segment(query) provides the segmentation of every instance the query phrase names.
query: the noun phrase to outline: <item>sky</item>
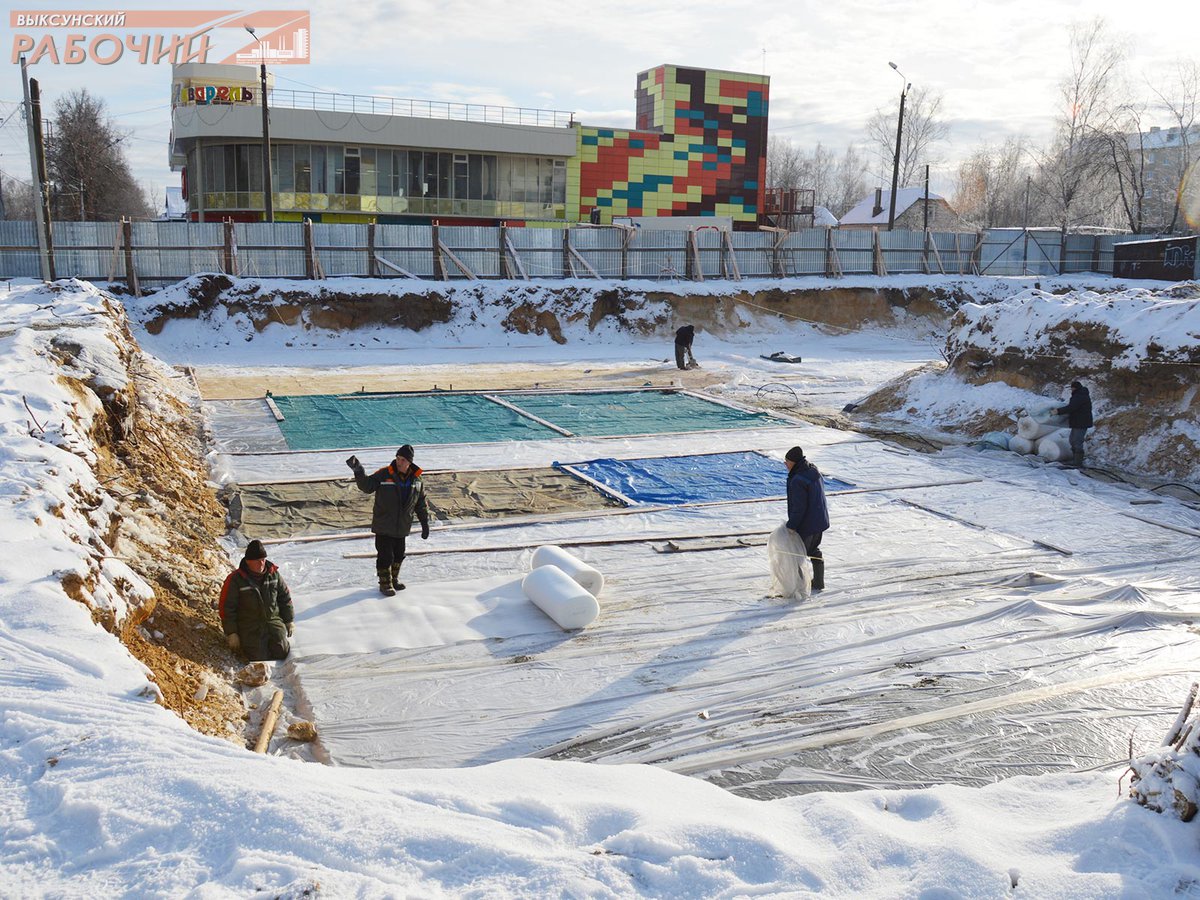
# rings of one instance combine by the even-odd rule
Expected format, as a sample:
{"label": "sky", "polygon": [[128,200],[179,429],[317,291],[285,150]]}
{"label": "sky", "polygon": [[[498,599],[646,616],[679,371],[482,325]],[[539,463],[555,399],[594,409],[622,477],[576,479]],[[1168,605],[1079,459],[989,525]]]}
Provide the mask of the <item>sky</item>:
{"label": "sky", "polygon": [[[573,16],[562,3],[434,0],[356,4],[299,1],[245,6],[246,12],[264,9],[309,9],[312,26],[311,64],[272,67],[278,88],[570,110],[585,124],[633,126],[636,73],[663,63],[769,74],[771,81],[770,133],[811,149],[817,142],[839,149],[865,140],[865,122],[875,110],[893,105],[904,82],[887,64],[892,60],[913,85],[942,93],[950,135],[932,175],[936,190],[951,191],[955,165],[984,140],[997,143],[1020,133],[1037,142],[1049,136],[1071,25],[1100,15],[1129,47],[1129,80],[1144,91],[1147,79],[1160,82],[1172,61],[1195,51],[1195,30],[1166,26],[1178,16],[1177,3],[1055,0],[851,0],[841,3],[695,0],[683,14],[676,3],[623,1],[592,3]],[[128,153],[136,178],[157,193],[180,180],[167,166],[169,65],[141,65],[133,54],[111,65],[41,63],[30,68],[47,101],[79,87],[103,95],[116,124],[129,132]],[[6,177],[29,179],[27,144],[18,104],[22,95],[19,66],[13,64],[0,96],[0,168]],[[101,5],[35,2],[10,8],[35,11],[108,9]],[[5,17],[1,38],[11,60],[16,33],[45,34],[44,30],[13,28]],[[167,3],[141,2],[121,6],[122,10],[171,8]],[[886,183],[891,173],[875,162],[871,182]],[[237,49],[229,32],[218,48]]]}

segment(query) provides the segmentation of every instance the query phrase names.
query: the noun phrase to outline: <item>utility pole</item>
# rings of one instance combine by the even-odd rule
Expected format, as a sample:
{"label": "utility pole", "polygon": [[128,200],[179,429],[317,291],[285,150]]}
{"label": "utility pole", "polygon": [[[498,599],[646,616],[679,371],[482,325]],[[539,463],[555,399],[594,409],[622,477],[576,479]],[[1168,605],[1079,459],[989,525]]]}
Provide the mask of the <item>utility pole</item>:
{"label": "utility pole", "polygon": [[1023,275],[1028,275],[1028,252],[1029,234],[1028,230],[1029,224],[1029,198],[1030,192],[1031,176],[1027,175],[1027,180],[1024,199],[1023,254]]}
{"label": "utility pole", "polygon": [[897,72],[905,83],[900,99],[897,132],[893,166],[889,211],[888,230],[893,230],[898,182],[904,112],[907,92],[912,86],[907,81],[894,62],[889,62],[889,66]]}
{"label": "utility pole", "polygon": [[270,149],[269,116],[267,88],[267,73],[265,61],[265,47],[262,42],[257,36],[253,27],[247,24],[243,27],[258,43],[261,55],[260,74],[260,83],[262,115],[262,166],[264,181],[264,199],[265,221],[274,223],[273,196],[273,182]]}
{"label": "utility pole", "polygon": [[40,270],[44,281],[53,281],[55,277],[53,258],[53,245],[46,184],[44,178],[44,150],[41,139],[40,114],[40,102],[35,104],[36,81],[32,86],[28,76],[26,58],[22,55],[20,59],[24,94],[24,100],[32,179],[38,195],[34,205],[37,230]]}
{"label": "utility pole", "polygon": [[929,229],[929,200],[930,166],[926,163],[925,170],[924,193],[924,203],[923,230],[927,233]]}

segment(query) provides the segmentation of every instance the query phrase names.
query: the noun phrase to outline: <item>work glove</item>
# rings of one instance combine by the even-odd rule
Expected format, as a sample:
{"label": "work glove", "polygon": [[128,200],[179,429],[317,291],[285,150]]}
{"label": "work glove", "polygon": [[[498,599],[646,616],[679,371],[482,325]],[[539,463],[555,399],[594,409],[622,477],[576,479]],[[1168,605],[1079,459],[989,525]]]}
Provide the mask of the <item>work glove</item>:
{"label": "work glove", "polygon": [[236,633],[232,633],[225,636],[230,650],[236,652],[240,650],[241,644],[239,635]]}
{"label": "work glove", "polygon": [[422,523],[421,534],[421,538],[428,540],[430,533],[430,529],[428,523]]}
{"label": "work glove", "polygon": [[286,622],[286,633],[288,637],[292,636],[294,632],[294,626],[293,622]]}
{"label": "work glove", "polygon": [[360,463],[356,456],[352,454],[346,461],[347,466],[353,470],[360,468]]}

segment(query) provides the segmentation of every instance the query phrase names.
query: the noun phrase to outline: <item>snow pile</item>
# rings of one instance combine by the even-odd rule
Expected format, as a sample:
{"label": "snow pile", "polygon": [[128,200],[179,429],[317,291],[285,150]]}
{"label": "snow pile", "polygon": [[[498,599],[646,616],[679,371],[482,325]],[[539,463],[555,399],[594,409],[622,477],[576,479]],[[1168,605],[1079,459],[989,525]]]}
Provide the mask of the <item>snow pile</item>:
{"label": "snow pile", "polygon": [[[1200,409],[1195,374],[1200,363],[1200,286],[1190,282],[1168,287],[1126,288],[1102,294],[1090,289],[1075,289],[1059,295],[1031,289],[995,304],[967,304],[957,313],[946,346],[947,367],[930,366],[893,381],[861,405],[868,412],[903,420],[907,426],[940,431],[959,441],[982,436],[988,446],[1003,443],[992,432],[1012,434],[1023,411],[1066,405],[1071,381],[1078,380],[1089,386],[1097,425],[1087,433],[1086,451],[1088,462],[1127,471],[1200,482]],[[1038,452],[1042,433],[1027,439],[1020,432],[1007,448],[1024,453]],[[1055,455],[1048,445],[1046,459]]]}
{"label": "snow pile", "polygon": [[983,351],[993,358],[1010,352],[1024,359],[1038,358],[1063,370],[1104,371],[1111,369],[1138,369],[1150,362],[1165,364],[1172,361],[1200,363],[1200,284],[1186,283],[1167,289],[1135,288],[1108,294],[1082,289],[1061,296],[1031,289],[1001,303],[985,306],[970,303],[961,308],[947,342],[949,355],[954,359],[972,350]]}
{"label": "snow pile", "polygon": [[153,589],[116,555],[108,542],[120,504],[96,476],[99,450],[94,436],[123,437],[129,432],[127,342],[119,330],[119,314],[93,286],[76,280],[12,291],[0,307],[0,385],[0,457],[4,461],[0,476],[6,551],[0,561],[0,579],[21,601],[2,617],[10,624],[38,614],[38,608],[70,595],[110,628],[122,627],[130,613],[153,598]]}

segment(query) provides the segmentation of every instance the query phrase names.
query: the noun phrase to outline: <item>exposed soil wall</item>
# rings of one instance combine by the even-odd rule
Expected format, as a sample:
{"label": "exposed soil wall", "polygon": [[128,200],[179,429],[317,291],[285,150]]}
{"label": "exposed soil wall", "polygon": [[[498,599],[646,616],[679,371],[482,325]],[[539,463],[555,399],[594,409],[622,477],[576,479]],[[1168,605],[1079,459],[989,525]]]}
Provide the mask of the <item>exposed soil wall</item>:
{"label": "exposed soil wall", "polygon": [[204,319],[220,310],[227,316],[246,316],[259,333],[271,323],[339,331],[381,326],[400,327],[419,332],[437,324],[497,321],[505,331],[549,336],[558,343],[566,343],[565,326],[585,323],[591,332],[604,327],[642,336],[668,336],[681,319],[697,325],[707,333],[721,335],[752,327],[760,317],[782,317],[847,328],[868,324],[891,325],[914,316],[933,327],[943,326],[955,309],[973,299],[964,289],[933,287],[836,287],[739,289],[732,285],[716,290],[679,284],[668,290],[642,290],[623,285],[561,286],[505,284],[428,286],[412,291],[411,282],[390,281],[368,292],[339,285],[337,281],[292,283],[231,278],[224,275],[199,275],[185,281],[160,300],[153,296],[138,306],[138,314],[150,334],[157,334],[173,319]]}
{"label": "exposed soil wall", "polygon": [[[91,607],[94,620],[121,639],[131,653],[150,669],[162,703],[204,733],[240,739],[245,710],[240,695],[229,686],[231,670],[238,662],[227,651],[214,605],[228,563],[217,539],[225,532],[225,513],[208,481],[200,439],[199,413],[178,397],[172,385],[163,382],[163,369],[143,356],[119,306],[105,304],[116,334],[120,358],[128,376],[119,390],[100,379],[63,374],[60,379],[79,400],[80,410],[103,410],[90,418],[88,451],[95,455],[95,472],[103,488],[95,495],[74,498],[83,509],[108,512],[103,521],[104,545],[151,586],[153,597],[127,596],[123,614],[88,602],[96,589],[102,554],[86,576],[67,575],[63,586],[69,595]],[[65,372],[79,371],[70,363],[82,350],[66,330],[50,343]]]}

